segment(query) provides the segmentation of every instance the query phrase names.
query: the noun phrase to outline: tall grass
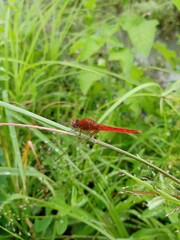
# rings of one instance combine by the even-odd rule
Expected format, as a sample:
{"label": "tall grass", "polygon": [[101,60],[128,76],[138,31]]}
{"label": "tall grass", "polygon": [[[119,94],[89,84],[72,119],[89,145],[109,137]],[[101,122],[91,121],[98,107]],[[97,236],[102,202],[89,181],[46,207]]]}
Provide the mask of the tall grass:
{"label": "tall grass", "polygon": [[[136,7],[132,4],[123,5],[123,0],[117,5],[123,9],[120,15],[113,13],[117,10],[115,1],[110,4],[100,1],[78,1],[62,0],[16,1],[0,2],[1,23],[0,32],[1,39],[0,56],[1,122],[38,125],[70,131],[69,135],[48,132],[35,128],[24,128],[12,126],[0,126],[1,141],[0,156],[0,239],[59,239],[63,238],[72,239],[178,239],[179,235],[178,223],[179,195],[178,191],[179,179],[179,103],[180,83],[172,78],[178,74],[178,61],[167,47],[162,47],[161,43],[155,45],[154,40],[157,29],[157,20],[137,16]],[[70,129],[70,119],[88,117],[107,124],[142,130],[142,134],[137,136],[103,133],[95,136],[96,140],[84,135],[79,136]],[[154,46],[168,68],[138,62],[137,54],[142,54],[146,60]],[[154,71],[174,75],[164,89],[157,81]],[[141,40],[141,44],[137,39],[137,35]]]}

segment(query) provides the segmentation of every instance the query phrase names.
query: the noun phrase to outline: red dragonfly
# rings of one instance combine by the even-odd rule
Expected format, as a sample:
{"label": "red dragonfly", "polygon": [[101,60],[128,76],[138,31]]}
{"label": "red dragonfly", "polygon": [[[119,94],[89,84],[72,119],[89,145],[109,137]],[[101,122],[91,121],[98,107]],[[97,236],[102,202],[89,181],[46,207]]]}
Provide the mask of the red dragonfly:
{"label": "red dragonfly", "polygon": [[104,124],[99,124],[95,121],[87,118],[85,118],[81,120],[76,119],[71,122],[71,124],[72,128],[77,129],[81,130],[79,131],[84,130],[90,132],[92,134],[96,133],[100,131],[115,132],[126,134],[140,134],[141,132],[142,131],[128,129],[126,128],[115,127],[103,125]]}

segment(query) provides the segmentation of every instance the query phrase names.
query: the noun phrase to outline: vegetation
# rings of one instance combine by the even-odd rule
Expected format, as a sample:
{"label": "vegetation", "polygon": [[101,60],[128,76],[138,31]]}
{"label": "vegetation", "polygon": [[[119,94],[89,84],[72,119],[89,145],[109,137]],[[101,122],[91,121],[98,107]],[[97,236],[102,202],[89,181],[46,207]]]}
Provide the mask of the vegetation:
{"label": "vegetation", "polygon": [[[180,58],[178,50],[180,42],[180,4],[178,0],[165,1],[85,0],[80,1],[62,0],[27,0],[23,0],[0,1],[0,34],[1,38],[0,55],[1,123],[32,124],[35,128],[11,126],[0,126],[0,167],[0,239],[90,239],[173,240],[180,239],[179,224],[180,195],[179,191],[180,129]],[[102,132],[94,136],[96,140],[86,135],[72,132],[69,119],[89,117],[103,124],[141,130],[141,135],[130,135]],[[42,131],[37,125],[64,130],[64,134],[53,131]]]}

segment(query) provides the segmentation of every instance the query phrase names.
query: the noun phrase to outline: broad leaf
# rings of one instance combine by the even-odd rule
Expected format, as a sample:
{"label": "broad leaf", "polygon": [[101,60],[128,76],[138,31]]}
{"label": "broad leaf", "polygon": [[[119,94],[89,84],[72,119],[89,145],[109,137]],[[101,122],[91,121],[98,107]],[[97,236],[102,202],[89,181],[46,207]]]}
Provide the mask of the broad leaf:
{"label": "broad leaf", "polygon": [[122,23],[122,28],[127,32],[132,43],[137,52],[144,57],[147,57],[149,54],[152,48],[155,36],[156,28],[158,21],[156,20],[145,20],[145,19],[138,16],[133,16],[131,17],[127,16],[129,17],[124,17]]}
{"label": "broad leaf", "polygon": [[88,94],[87,93],[94,83],[95,82],[99,80],[101,77],[102,79],[102,75],[96,74],[96,73],[81,71],[78,77],[79,81],[79,85],[81,90],[84,95]]}
{"label": "broad leaf", "polygon": [[176,6],[179,11],[180,11],[180,1],[178,0],[172,0],[173,4]]}

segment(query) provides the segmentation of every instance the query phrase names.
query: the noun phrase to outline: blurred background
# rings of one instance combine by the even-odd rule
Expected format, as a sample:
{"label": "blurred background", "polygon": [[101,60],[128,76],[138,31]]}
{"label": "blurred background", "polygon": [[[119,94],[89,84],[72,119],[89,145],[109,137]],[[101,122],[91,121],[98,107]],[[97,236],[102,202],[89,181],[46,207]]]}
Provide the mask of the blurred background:
{"label": "blurred background", "polygon": [[[0,1],[0,68],[1,122],[51,126],[62,128],[65,126],[70,127],[71,120],[75,118],[81,119],[87,117],[103,124],[141,130],[141,135],[126,135],[115,133],[100,133],[94,137],[133,154],[138,155],[178,178],[179,174],[180,146],[180,50],[180,1],[157,0],[143,1],[113,0],[109,1],[95,0],[74,1],[70,0],[26,0],[22,1],[12,0],[10,1]],[[179,193],[177,183],[139,162],[98,145],[82,141],[66,135],[21,128],[1,127],[0,156],[0,236],[4,239],[139,239],[145,240],[160,239],[179,239],[178,215]],[[53,125],[49,119],[64,126]]]}

